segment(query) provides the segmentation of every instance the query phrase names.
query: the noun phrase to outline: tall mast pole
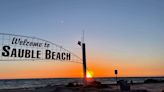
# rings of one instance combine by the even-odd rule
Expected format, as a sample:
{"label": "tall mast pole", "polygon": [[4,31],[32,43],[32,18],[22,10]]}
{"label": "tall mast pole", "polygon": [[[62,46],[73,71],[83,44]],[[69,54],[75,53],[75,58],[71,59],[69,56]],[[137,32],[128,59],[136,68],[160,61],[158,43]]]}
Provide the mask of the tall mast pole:
{"label": "tall mast pole", "polygon": [[82,34],[81,41],[78,41],[78,45],[81,46],[82,50],[82,63],[83,61],[82,66],[83,64],[82,68],[83,66],[83,82],[85,87],[87,84],[87,70],[86,57],[86,47],[84,41],[84,31],[83,29]]}
{"label": "tall mast pole", "polygon": [[81,32],[83,32],[82,35],[82,54],[83,68],[83,72],[84,82],[84,86],[88,85],[87,84],[87,71],[86,58],[86,48],[84,40],[84,30]]}

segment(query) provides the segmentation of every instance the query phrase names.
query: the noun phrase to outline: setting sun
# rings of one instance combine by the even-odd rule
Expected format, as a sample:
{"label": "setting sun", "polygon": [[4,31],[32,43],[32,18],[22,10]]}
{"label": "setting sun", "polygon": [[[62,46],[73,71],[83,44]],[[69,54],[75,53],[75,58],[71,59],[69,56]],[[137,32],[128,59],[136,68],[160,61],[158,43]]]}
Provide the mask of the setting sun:
{"label": "setting sun", "polygon": [[87,78],[92,78],[93,77],[93,73],[91,71],[87,71]]}

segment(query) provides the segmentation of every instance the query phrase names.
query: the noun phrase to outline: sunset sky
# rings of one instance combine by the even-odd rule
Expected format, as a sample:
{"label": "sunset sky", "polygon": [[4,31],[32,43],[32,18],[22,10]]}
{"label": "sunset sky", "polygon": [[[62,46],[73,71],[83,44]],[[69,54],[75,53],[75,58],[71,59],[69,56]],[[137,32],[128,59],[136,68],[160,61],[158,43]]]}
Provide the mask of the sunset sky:
{"label": "sunset sky", "polygon": [[[89,70],[93,72],[94,77],[111,77],[115,76],[113,71],[117,68],[119,72],[118,76],[164,76],[164,8],[164,0],[0,0],[0,33],[9,33],[28,36],[36,37],[44,39],[60,45],[76,54],[81,57],[81,48],[76,44],[81,38],[82,30],[85,30],[85,39],[87,51],[87,65]],[[67,62],[53,61],[46,61],[42,62],[34,61],[0,61],[0,79],[13,78],[46,78],[69,77],[82,77],[82,65],[80,64]]]}

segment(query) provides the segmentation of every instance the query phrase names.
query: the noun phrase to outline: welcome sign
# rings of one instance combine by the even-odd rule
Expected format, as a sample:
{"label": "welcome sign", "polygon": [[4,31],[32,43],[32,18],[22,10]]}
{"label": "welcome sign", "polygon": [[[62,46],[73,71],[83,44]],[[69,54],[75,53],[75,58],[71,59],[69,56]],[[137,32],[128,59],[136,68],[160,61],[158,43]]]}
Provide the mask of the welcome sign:
{"label": "welcome sign", "polygon": [[76,56],[76,55],[65,49],[63,47],[53,43],[39,38],[33,37],[24,36],[9,34],[0,33],[0,55],[1,53],[0,59],[1,61],[6,60],[63,60],[69,61],[74,60],[78,58],[80,58]]}

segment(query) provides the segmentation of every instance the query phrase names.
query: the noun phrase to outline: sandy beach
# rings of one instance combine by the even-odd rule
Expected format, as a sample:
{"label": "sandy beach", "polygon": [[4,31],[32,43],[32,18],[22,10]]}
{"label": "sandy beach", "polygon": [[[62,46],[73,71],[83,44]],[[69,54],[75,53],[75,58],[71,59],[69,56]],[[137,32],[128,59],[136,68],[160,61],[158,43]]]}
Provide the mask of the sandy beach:
{"label": "sandy beach", "polygon": [[68,87],[61,85],[41,87],[32,88],[28,88],[14,89],[1,89],[0,92],[163,92],[164,90],[164,83],[144,83],[140,84],[134,84],[129,86],[131,86],[131,90],[129,91],[120,91],[120,89],[118,85],[107,85],[108,87],[103,88],[87,87],[86,88],[82,87]]}

